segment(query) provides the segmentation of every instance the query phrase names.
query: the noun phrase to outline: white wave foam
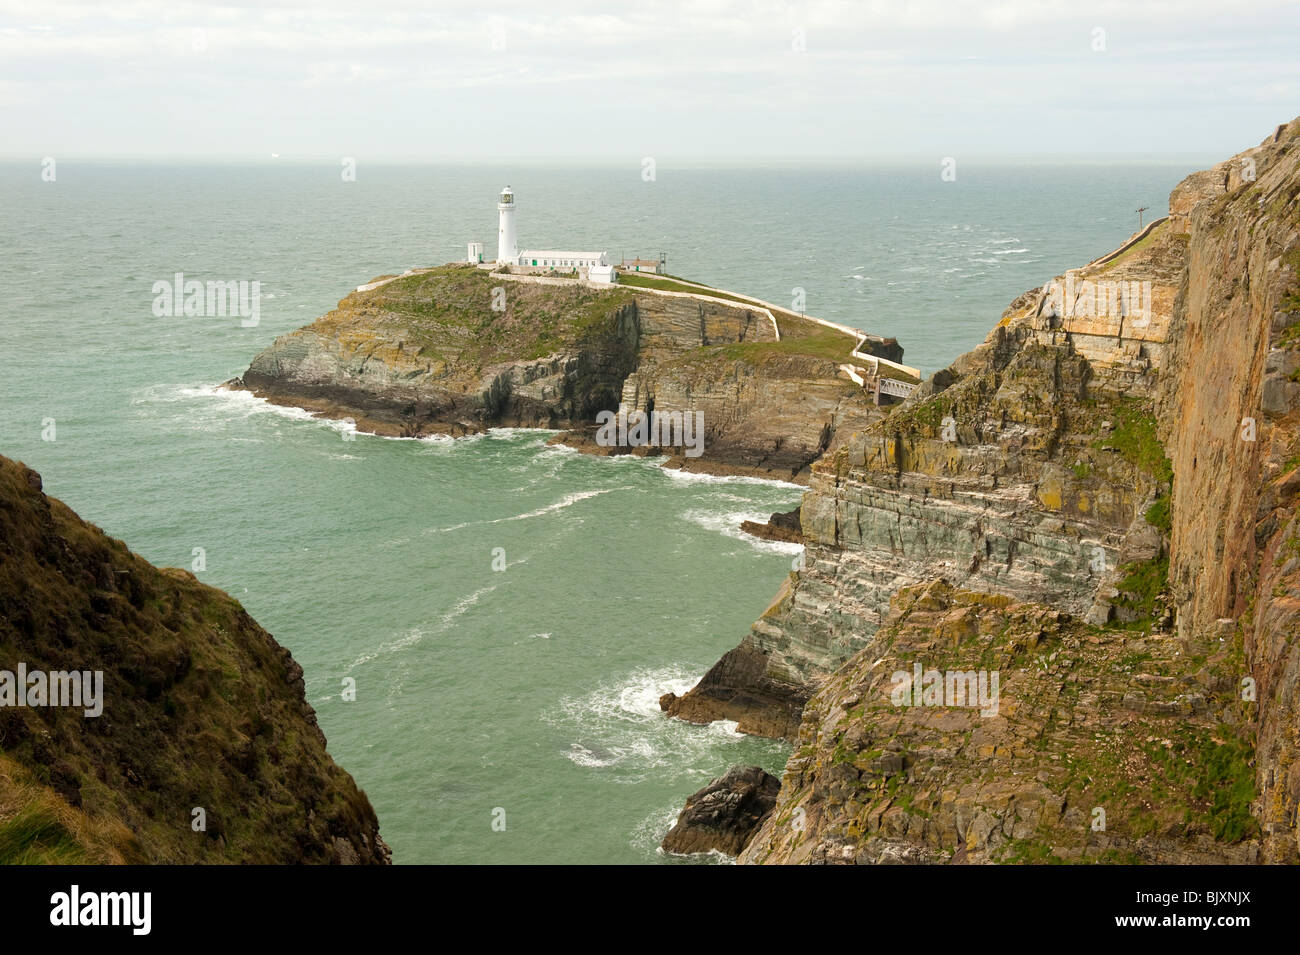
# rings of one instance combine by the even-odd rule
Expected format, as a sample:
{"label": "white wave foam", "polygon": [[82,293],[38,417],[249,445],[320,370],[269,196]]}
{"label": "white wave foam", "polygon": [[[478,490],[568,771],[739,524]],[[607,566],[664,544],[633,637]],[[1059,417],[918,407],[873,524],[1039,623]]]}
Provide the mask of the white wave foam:
{"label": "white wave foam", "polygon": [[447,612],[440,617],[438,625],[431,630],[420,627],[413,627],[406,631],[399,637],[361,654],[348,666],[345,672],[349,673],[383,656],[398,654],[419,643],[426,637],[438,635],[450,629],[459,617],[466,613],[477,604],[480,598],[496,589],[495,584],[474,592],[462,598]]}
{"label": "white wave foam", "polygon": [[223,385],[201,385],[165,384],[146,389],[137,397],[132,399],[132,405],[171,404],[189,401],[211,403],[216,412],[215,417],[225,420],[250,418],[255,415],[266,414],[292,421],[310,422],[330,428],[342,434],[354,436],[359,433],[352,421],[323,417],[301,408],[276,404],[251,392],[228,388]]}
{"label": "white wave foam", "polygon": [[722,512],[692,509],[681,514],[683,518],[704,528],[732,539],[741,540],[759,550],[775,553],[788,554],[799,554],[803,549],[803,545],[791,542],[763,540],[740,529],[740,525],[745,521],[752,521],[758,523],[766,523],[771,512],[757,513],[750,511],[728,511]]}
{"label": "white wave foam", "polygon": [[709,474],[701,472],[691,472],[673,468],[660,468],[661,471],[674,480],[689,483],[732,484],[747,484],[766,485],[794,489],[802,492],[808,490],[805,486],[781,480],[742,475],[728,475],[722,476]]}
{"label": "white wave foam", "polygon": [[401,637],[383,644],[372,650],[361,654],[346,668],[345,673],[350,673],[359,667],[363,666],[380,657],[400,652],[405,649],[418,643],[425,637],[426,631],[416,626],[406,631]]}
{"label": "white wave foam", "polygon": [[[657,703],[664,692],[684,693],[698,682],[698,671],[679,666],[636,670],[617,682],[602,685],[582,696],[565,698],[542,718],[562,731],[569,738],[562,755],[576,765],[610,774],[611,781],[635,783],[652,775],[657,779],[698,777],[702,773],[716,774],[719,746],[770,747],[774,762],[786,751],[783,743],[761,740],[738,733],[736,722],[724,721],[702,726],[665,718]],[[670,819],[658,837],[671,825]]]}
{"label": "white wave foam", "polygon": [[490,525],[534,518],[566,509],[582,501],[616,491],[634,490],[630,487],[618,487],[575,492],[564,496],[561,500],[535,510],[511,516],[493,519],[466,522],[439,529],[438,532],[449,532],[473,526]]}
{"label": "white wave foam", "polygon": [[562,698],[556,709],[542,718],[571,736],[564,757],[578,765],[614,772],[618,781],[635,783],[651,773],[676,775],[700,771],[692,765],[697,760],[706,759],[711,763],[718,744],[732,745],[750,738],[732,734],[726,726],[714,729],[664,718],[657,701],[665,692],[684,693],[698,682],[698,673],[679,666],[636,670],[620,681],[600,686],[584,696]]}
{"label": "white wave foam", "polygon": [[680,863],[735,865],[735,859],[717,850],[710,850],[705,853],[686,855],[669,853],[662,849],[661,843],[668,832],[676,823],[681,813],[680,804],[667,808],[657,809],[641,821],[632,831],[630,841],[632,847],[649,856],[668,858]]}

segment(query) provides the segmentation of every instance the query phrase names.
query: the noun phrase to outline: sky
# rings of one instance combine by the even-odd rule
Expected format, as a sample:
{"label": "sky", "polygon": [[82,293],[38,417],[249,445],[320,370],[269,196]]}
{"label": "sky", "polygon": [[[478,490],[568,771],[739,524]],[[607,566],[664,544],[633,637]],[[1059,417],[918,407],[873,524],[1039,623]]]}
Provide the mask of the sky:
{"label": "sky", "polygon": [[1276,125],[1300,115],[1300,3],[1259,0],[941,2],[937,0],[781,3],[729,1],[579,3],[562,0],[444,4],[439,2],[193,3],[0,1],[0,156],[9,157],[262,160],[477,161],[839,161],[918,157],[1095,159],[1228,156],[1262,140]]}

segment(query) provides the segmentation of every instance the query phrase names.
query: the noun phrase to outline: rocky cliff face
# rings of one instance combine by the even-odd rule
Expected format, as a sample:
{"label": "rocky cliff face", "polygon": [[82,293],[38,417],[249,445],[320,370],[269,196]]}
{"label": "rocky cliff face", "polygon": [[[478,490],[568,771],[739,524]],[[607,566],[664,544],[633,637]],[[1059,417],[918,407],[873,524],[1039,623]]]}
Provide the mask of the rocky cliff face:
{"label": "rocky cliff face", "polygon": [[0,691],[0,863],[388,863],[389,852],[379,835],[375,814],[366,796],[329,756],[314,713],[305,700],[302,672],[291,656],[226,594],[200,583],[186,571],[155,568],[42,492],[39,474],[0,456],[0,672],[102,672],[101,714],[87,717],[85,706],[20,706]]}
{"label": "rocky cliff face", "polygon": [[[1168,498],[1168,472],[1148,406],[1156,381],[1150,344],[1161,344],[1172,301],[1170,260],[1182,255],[1183,243],[1166,229],[1112,264],[1079,273],[1078,288],[1106,269],[1158,277],[1151,317],[1129,337],[1114,318],[1109,348],[1102,350],[1099,333],[1106,319],[1091,315],[1054,316],[1048,296],[1027,292],[1014,303],[983,345],[922,385],[918,394],[817,462],[800,512],[806,561],[740,645],[683,698],[666,701],[669,714],[696,721],[737,719],[746,732],[794,737],[802,703],[841,663],[870,642],[898,588],[940,575],[966,586],[1054,604],[1099,623],[1152,612],[1118,587],[1137,564],[1158,559],[1162,551],[1161,532],[1148,521],[1148,511]],[[1084,328],[1092,360],[1074,346],[1078,328]]]}
{"label": "rocky cliff face", "polygon": [[623,380],[634,365],[641,330],[631,295],[620,292],[602,294],[579,286],[559,287],[493,281],[472,266],[455,266],[403,276],[345,297],[336,309],[309,325],[282,337],[256,357],[238,383],[274,401],[353,418],[360,429],[395,436],[472,433],[490,426],[567,427],[617,402]]}
{"label": "rocky cliff face", "polygon": [[[1294,652],[1300,553],[1293,501],[1300,479],[1295,409],[1300,393],[1299,123],[1291,123],[1259,147],[1186,181],[1171,195],[1171,216],[1121,249],[1014,301],[984,344],[932,378],[911,399],[816,463],[801,510],[807,560],[744,640],[684,697],[664,699],[669,713],[689,719],[737,718],[744,730],[798,739],[776,810],[745,854],[745,861],[1010,861],[1019,860],[1296,861],[1300,665]],[[942,671],[1000,670],[1003,701],[996,716],[892,702],[893,673],[917,663]]]}
{"label": "rocky cliff face", "polygon": [[[1258,850],[1248,804],[1253,774],[1248,748],[1232,732],[1244,714],[1233,696],[1238,659],[1226,654],[1207,667],[1188,667],[1178,641],[1167,633],[1096,629],[1058,609],[934,582],[900,591],[871,645],[829,678],[805,708],[797,750],[787,765],[777,807],[742,853],[741,862],[842,864],[1065,861],[1195,863],[1255,861]],[[895,690],[917,668],[960,675],[928,701],[924,695],[900,705]]]}
{"label": "rocky cliff face", "polygon": [[1193,652],[1204,653],[1227,641],[1242,641],[1247,664],[1238,679],[1252,679],[1257,697],[1257,814],[1263,829],[1264,861],[1298,862],[1297,811],[1300,801],[1300,714],[1297,704],[1300,668],[1295,639],[1300,629],[1300,529],[1296,522],[1296,494],[1300,484],[1300,123],[1295,120],[1257,147],[1216,167],[1174,194],[1188,232],[1188,255],[1171,329],[1171,346],[1158,403],[1162,432],[1174,466],[1174,498],[1169,579],[1178,632]]}
{"label": "rocky cliff face", "polygon": [[[388,435],[466,434],[497,425],[572,429],[561,441],[593,453],[622,453],[629,449],[597,446],[595,420],[599,411],[702,412],[705,434],[700,457],[686,456],[683,449],[664,448],[672,466],[722,473],[744,473],[806,481],[809,465],[846,435],[879,417],[879,408],[838,366],[850,360],[855,338],[792,315],[780,315],[780,342],[767,314],[744,303],[664,295],[631,288],[595,289],[555,278],[544,284],[455,265],[415,273],[345,297],[335,311],[280,339],[256,357],[236,385],[272,400],[354,420],[360,429]],[[864,346],[887,358],[902,358],[897,342],[872,340]]]}

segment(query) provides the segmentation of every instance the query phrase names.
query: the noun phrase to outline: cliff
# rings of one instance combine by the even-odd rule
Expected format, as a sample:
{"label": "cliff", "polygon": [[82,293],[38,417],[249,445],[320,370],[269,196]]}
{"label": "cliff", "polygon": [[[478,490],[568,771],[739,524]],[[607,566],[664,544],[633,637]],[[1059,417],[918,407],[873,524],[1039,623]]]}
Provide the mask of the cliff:
{"label": "cliff", "polygon": [[[43,492],[39,474],[0,456],[0,668],[12,682],[23,665],[26,673],[102,672],[101,713],[88,716],[86,706],[25,706],[0,695],[0,863],[388,863],[389,852],[379,835],[376,816],[366,796],[326,752],[326,741],[305,698],[302,669],[229,595],[200,583],[186,571],[156,568]],[[53,702],[28,694],[28,702]]]}
{"label": "cliff", "polygon": [[[814,464],[800,514],[806,559],[750,633],[684,697],[663,700],[668,713],[694,720],[737,719],[744,730],[796,740],[776,808],[741,858],[746,862],[1299,861],[1296,823],[1299,792],[1295,574],[1300,571],[1294,496],[1300,484],[1296,407],[1300,392],[1300,178],[1294,121],[1256,147],[1180,184],[1170,197],[1170,215],[1112,253],[1016,299],[982,345],[928,380],[915,395]],[[968,706],[900,704],[893,691],[915,664],[942,674],[996,671],[1002,680],[998,712],[985,716]]]}
{"label": "cliff", "polygon": [[[569,429],[559,440],[592,454],[626,453],[630,448],[601,446],[596,442],[596,417],[603,410],[701,413],[704,429],[701,456],[665,446],[671,466],[805,481],[810,464],[847,434],[879,417],[879,407],[839,366],[855,363],[856,337],[785,311],[773,311],[732,294],[665,279],[677,292],[647,287],[594,287],[571,280],[495,274],[470,265],[449,265],[371,283],[344,297],[337,308],[310,325],[282,337],[254,358],[244,375],[232,383],[273,401],[354,420],[360,430],[397,436],[461,435],[500,425]],[[867,338],[864,353],[897,361],[903,353],[894,340]]]}

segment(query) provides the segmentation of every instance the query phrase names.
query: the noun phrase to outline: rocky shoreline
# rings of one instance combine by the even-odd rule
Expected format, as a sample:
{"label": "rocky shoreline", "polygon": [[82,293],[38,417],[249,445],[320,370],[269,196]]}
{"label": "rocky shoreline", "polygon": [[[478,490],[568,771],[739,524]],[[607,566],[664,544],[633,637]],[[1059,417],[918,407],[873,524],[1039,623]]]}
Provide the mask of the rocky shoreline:
{"label": "rocky shoreline", "polygon": [[[794,742],[776,806],[740,857],[742,863],[1131,862],[1299,862],[1296,692],[1300,682],[1300,564],[1295,494],[1300,488],[1300,120],[1281,127],[1259,146],[1184,181],[1170,195],[1170,215],[1121,249],[1015,300],[982,345],[924,383],[918,393],[814,463],[799,514],[806,558],[747,636],[687,693],[660,701],[667,714],[695,721],[738,719],[742,730]],[[1001,705],[991,717],[958,707],[899,706],[893,696],[915,664],[938,674],[1001,672]],[[1119,307],[1098,308],[1115,289]]]}

